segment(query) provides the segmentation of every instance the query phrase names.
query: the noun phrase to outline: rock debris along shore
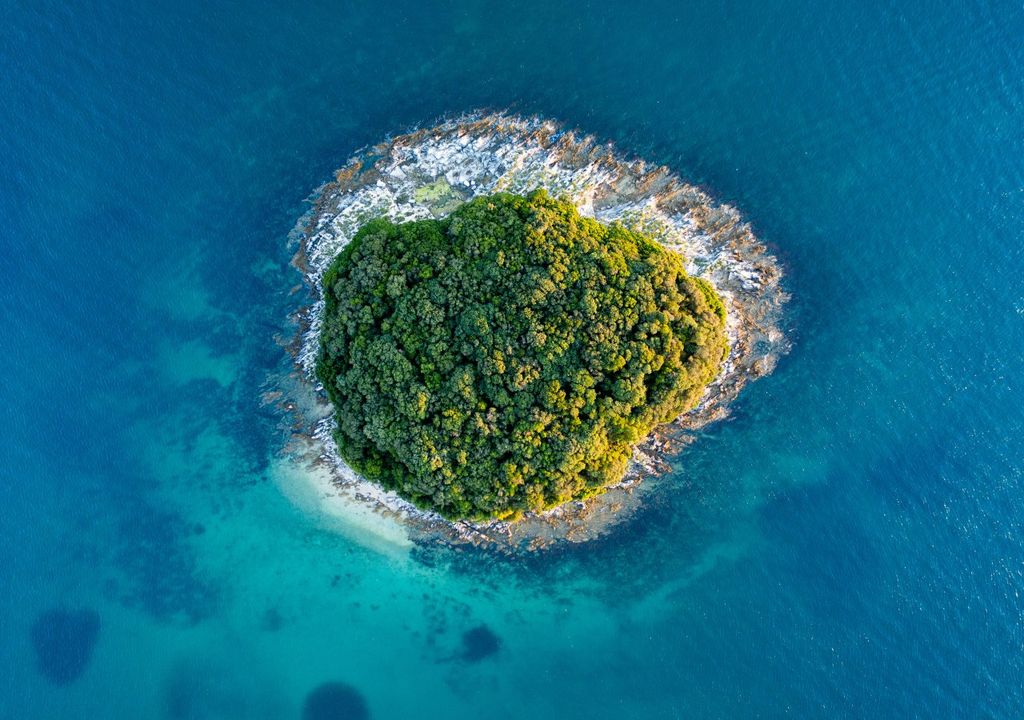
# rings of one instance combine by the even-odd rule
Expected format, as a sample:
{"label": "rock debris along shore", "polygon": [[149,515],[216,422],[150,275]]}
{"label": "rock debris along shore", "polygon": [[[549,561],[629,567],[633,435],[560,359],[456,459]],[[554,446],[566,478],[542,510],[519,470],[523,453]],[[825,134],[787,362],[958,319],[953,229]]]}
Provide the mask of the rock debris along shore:
{"label": "rock debris along shore", "polygon": [[[694,431],[727,415],[729,404],[748,382],[770,373],[789,346],[780,326],[782,307],[789,298],[782,287],[780,265],[731,206],[719,204],[699,188],[685,183],[666,168],[623,159],[610,147],[544,120],[498,114],[463,117],[397,137],[359,153],[314,195],[312,211],[301,220],[294,235],[298,247],[293,263],[302,273],[314,301],[299,313],[300,332],[291,346],[297,369],[282,393],[295,419],[289,451],[302,461],[329,468],[340,502],[363,503],[405,525],[413,539],[468,543],[507,549],[543,547],[561,541],[583,541],[597,536],[628,515],[667,468],[666,459],[692,439]],[[364,222],[382,215],[396,222],[444,216],[474,196],[503,191],[525,194],[539,187],[574,201],[582,214],[641,230],[684,256],[688,272],[711,281],[727,305],[730,353],[718,378],[709,387],[700,405],[650,436],[637,449],[627,475],[620,484],[591,500],[570,503],[541,514],[529,514],[519,522],[450,523],[357,476],[338,455],[332,438],[333,420],[330,408],[313,393],[323,302],[319,292],[321,274]]]}

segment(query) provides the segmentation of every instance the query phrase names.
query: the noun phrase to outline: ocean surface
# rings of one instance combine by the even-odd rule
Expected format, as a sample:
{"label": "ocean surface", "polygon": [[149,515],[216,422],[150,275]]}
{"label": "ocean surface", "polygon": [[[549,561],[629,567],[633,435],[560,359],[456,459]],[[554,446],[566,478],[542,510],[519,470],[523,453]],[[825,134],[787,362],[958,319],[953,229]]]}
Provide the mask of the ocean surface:
{"label": "ocean surface", "polygon": [[[0,718],[735,718],[1021,718],[1024,714],[1024,12],[1019,2],[680,2],[109,3],[4,0],[0,34]],[[295,332],[287,317],[305,301],[287,239],[308,198],[359,146],[475,108],[541,114],[614,142],[622,152],[665,164],[741,210],[786,266],[792,351],[772,375],[746,388],[730,420],[710,427],[679,457],[669,486],[612,535],[582,546],[510,560],[486,553],[371,542],[338,526],[305,491],[300,469],[282,455],[289,420],[260,399],[291,362],[279,343]]]}

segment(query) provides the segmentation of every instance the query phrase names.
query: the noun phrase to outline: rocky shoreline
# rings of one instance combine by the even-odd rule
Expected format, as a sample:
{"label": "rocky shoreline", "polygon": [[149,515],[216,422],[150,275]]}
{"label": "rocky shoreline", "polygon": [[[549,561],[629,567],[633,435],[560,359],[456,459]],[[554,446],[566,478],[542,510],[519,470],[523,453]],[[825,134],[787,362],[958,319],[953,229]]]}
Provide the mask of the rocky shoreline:
{"label": "rocky shoreline", "polygon": [[[580,542],[600,535],[629,515],[668,467],[667,459],[693,439],[695,430],[727,416],[729,404],[749,381],[769,374],[789,346],[780,325],[782,308],[787,300],[780,265],[731,206],[718,204],[699,188],[685,183],[665,168],[620,158],[613,149],[544,120],[498,114],[462,117],[391,139],[359,153],[312,197],[312,209],[298,224],[293,239],[297,248],[292,264],[302,273],[313,303],[298,313],[299,331],[288,347],[296,363],[292,376],[266,398],[290,412],[293,419],[287,453],[307,467],[327,469],[332,495],[338,503],[354,503],[404,527],[411,540],[474,544],[503,550],[538,549],[560,542]],[[539,187],[572,200],[583,214],[641,229],[684,256],[688,271],[711,282],[727,304],[730,356],[698,407],[656,431],[638,447],[624,481],[597,497],[528,516],[517,522],[452,523],[358,477],[338,455],[331,435],[334,421],[314,378],[321,315],[320,276],[343,246],[366,220],[383,215],[397,221],[443,216],[473,196],[500,191],[525,193]]]}

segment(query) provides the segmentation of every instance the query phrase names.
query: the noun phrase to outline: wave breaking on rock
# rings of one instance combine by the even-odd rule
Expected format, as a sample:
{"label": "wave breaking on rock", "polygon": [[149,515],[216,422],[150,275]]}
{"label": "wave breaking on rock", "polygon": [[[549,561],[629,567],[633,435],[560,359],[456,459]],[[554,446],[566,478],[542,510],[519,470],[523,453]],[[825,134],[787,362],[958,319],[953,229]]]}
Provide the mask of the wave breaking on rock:
{"label": "wave breaking on rock", "polygon": [[[337,501],[377,513],[383,522],[401,523],[412,540],[473,544],[507,550],[536,549],[564,541],[579,542],[598,536],[629,515],[669,468],[667,459],[693,439],[695,430],[727,416],[729,404],[748,382],[770,373],[789,346],[781,327],[781,310],[788,297],[782,286],[780,263],[755,236],[733,207],[717,203],[702,190],[683,181],[666,168],[623,158],[612,147],[543,119],[496,114],[463,117],[397,137],[359,152],[311,197],[312,209],[300,220],[293,238],[298,247],[292,263],[303,275],[313,301],[298,316],[300,330],[291,346],[296,372],[272,398],[292,413],[294,419],[288,451],[297,461],[329,470],[330,491]],[[708,388],[700,404],[669,425],[660,428],[638,446],[624,480],[595,498],[567,503],[545,513],[529,513],[518,522],[449,522],[356,475],[338,455],[332,435],[335,420],[314,375],[323,307],[319,286],[323,272],[365,221],[383,216],[395,222],[444,216],[472,197],[504,191],[523,195],[539,187],[573,202],[583,215],[640,230],[684,256],[688,272],[712,283],[726,304],[730,353],[718,377]]]}

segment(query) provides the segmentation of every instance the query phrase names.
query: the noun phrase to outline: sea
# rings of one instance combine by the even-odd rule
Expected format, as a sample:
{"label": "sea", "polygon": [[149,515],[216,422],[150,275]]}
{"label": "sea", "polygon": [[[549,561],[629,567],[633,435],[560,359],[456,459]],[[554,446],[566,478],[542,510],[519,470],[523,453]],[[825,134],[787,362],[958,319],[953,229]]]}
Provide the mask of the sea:
{"label": "sea", "polygon": [[[562,2],[164,2],[1,0],[0,38],[0,718],[327,719],[1021,718],[1024,710],[1024,11],[1020,2]],[[293,229],[313,191],[362,146],[474,110],[548,117],[673,171],[739,210],[784,266],[790,351],[771,375],[746,387],[727,420],[709,426],[673,460],[673,472],[635,515],[598,540],[537,553],[505,554],[388,539],[338,521],[285,450],[291,419],[265,398],[291,369],[292,314],[310,298],[291,262]]]}

